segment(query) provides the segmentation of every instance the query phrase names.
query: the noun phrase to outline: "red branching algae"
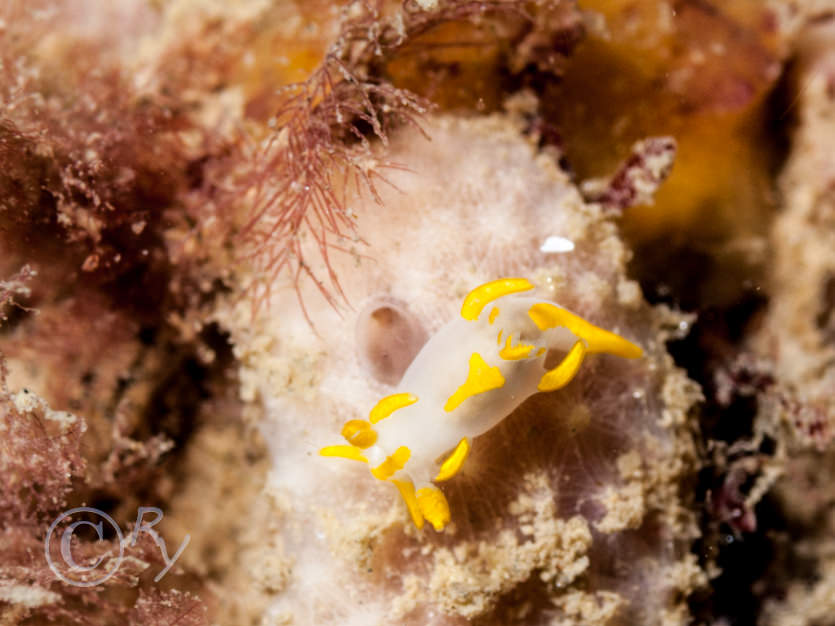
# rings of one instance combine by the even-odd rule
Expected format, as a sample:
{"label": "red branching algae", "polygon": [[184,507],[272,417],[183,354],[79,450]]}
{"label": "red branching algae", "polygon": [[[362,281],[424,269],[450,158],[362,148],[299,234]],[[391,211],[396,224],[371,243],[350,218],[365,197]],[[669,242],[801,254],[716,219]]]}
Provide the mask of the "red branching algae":
{"label": "red branching algae", "polygon": [[[494,15],[513,16],[526,26],[515,29],[511,36],[524,38],[531,61],[546,63],[533,57],[542,46],[546,31],[553,37],[566,30],[541,24],[550,11],[565,4],[558,0],[546,3],[531,15],[518,0],[493,0],[489,1],[445,0],[428,9],[411,0],[404,0],[396,10],[387,10],[385,1],[350,3],[343,12],[339,35],[322,62],[306,81],[283,88],[285,100],[269,122],[276,130],[263,142],[251,149],[250,166],[232,186],[234,203],[247,193],[247,217],[241,231],[257,271],[265,278],[263,296],[253,299],[257,307],[268,299],[270,285],[282,276],[289,276],[298,291],[301,279],[310,279],[333,308],[344,295],[329,257],[331,251],[358,255],[357,247],[364,243],[345,195],[346,188],[368,191],[379,202],[375,182],[386,181],[381,172],[398,165],[379,160],[372,151],[371,136],[386,146],[391,127],[404,124],[417,125],[421,116],[431,107],[427,100],[397,85],[398,77],[390,72],[391,62],[399,57],[433,50],[431,42],[420,44],[421,38],[445,25],[459,23],[480,23]],[[319,276],[305,257],[312,249],[317,251],[328,276]],[[579,38],[575,27],[573,36],[561,46],[569,49]]]}

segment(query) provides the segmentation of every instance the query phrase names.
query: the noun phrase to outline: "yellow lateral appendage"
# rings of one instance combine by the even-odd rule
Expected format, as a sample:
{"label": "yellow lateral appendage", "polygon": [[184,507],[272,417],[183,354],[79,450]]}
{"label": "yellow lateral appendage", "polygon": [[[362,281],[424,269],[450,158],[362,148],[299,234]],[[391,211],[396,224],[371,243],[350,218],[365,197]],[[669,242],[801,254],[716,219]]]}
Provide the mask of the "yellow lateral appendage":
{"label": "yellow lateral appendage", "polygon": [[347,445],[334,445],[322,448],[319,452],[321,456],[332,457],[339,457],[363,462],[367,463],[368,462],[359,449],[353,446]]}
{"label": "yellow lateral appendage", "polygon": [[471,321],[476,320],[485,306],[489,303],[503,296],[510,294],[529,290],[535,287],[527,279],[517,278],[505,278],[486,283],[472,290],[466,297],[462,305],[461,314],[464,319]]}
{"label": "yellow lateral appendage", "polygon": [[424,520],[416,497],[414,485],[411,481],[392,479],[400,494],[406,504],[412,520],[418,530],[422,529],[424,524]]}
{"label": "yellow lateral appendage", "polygon": [[445,460],[441,466],[438,474],[434,480],[437,482],[447,480],[457,474],[469,454],[470,449],[470,445],[467,438],[462,438],[450,456]]}
{"label": "yellow lateral appendage", "polygon": [[425,487],[418,490],[416,494],[417,501],[422,515],[425,519],[431,523],[436,531],[441,531],[450,520],[450,513],[448,503],[443,493],[436,487]]}
{"label": "yellow lateral appendage", "polygon": [[380,400],[371,411],[369,415],[369,420],[371,424],[375,424],[388,417],[395,411],[406,406],[413,404],[418,401],[418,397],[410,393],[397,393],[385,397]]}
{"label": "yellow lateral appendage", "polygon": [[582,340],[578,340],[558,366],[547,372],[542,377],[538,386],[538,391],[552,391],[561,388],[570,382],[576,374],[580,367],[586,352],[585,346]]}

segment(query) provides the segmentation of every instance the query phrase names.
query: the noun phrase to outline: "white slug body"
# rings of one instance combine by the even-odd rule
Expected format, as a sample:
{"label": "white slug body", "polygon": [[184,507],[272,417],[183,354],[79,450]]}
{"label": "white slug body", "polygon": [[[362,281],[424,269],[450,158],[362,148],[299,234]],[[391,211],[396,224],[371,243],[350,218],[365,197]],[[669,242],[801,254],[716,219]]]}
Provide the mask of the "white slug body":
{"label": "white slug body", "polygon": [[[533,393],[558,389],[572,380],[587,353],[606,352],[628,358],[640,357],[641,349],[623,338],[595,326],[554,303],[518,293],[534,289],[526,279],[510,278],[490,282],[473,290],[464,301],[460,317],[446,324],[427,342],[406,371],[396,393],[384,398],[372,409],[368,420],[349,420],[341,432],[350,445],[330,446],[319,451],[323,456],[339,456],[368,463],[375,478],[392,482],[399,490],[417,527],[421,529],[425,520],[441,531],[450,519],[449,506],[441,490],[432,483],[452,478],[464,463],[473,438],[493,428]],[[545,358],[549,349],[568,353],[555,368],[545,370]]]}

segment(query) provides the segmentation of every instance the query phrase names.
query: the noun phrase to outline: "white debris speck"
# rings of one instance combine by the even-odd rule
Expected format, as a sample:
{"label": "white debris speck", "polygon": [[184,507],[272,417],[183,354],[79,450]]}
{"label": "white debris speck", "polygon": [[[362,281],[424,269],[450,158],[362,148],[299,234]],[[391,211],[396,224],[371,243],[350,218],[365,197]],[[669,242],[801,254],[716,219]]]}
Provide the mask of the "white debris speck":
{"label": "white debris speck", "polygon": [[559,236],[549,236],[544,242],[540,248],[540,251],[546,253],[557,253],[570,252],[575,249],[575,245],[573,241]]}

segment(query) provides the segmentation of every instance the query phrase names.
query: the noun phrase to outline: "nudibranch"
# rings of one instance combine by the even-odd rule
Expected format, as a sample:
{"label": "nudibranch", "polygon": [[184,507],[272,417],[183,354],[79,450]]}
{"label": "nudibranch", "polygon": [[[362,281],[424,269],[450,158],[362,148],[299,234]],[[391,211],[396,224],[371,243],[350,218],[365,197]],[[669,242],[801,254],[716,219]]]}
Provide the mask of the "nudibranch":
{"label": "nudibranch", "polygon": [[[524,294],[535,286],[523,278],[505,278],[481,285],[465,296],[460,317],[446,324],[424,345],[404,374],[397,393],[382,398],[370,412],[367,420],[350,419],[340,433],[349,443],[321,448],[320,455],[341,457],[369,464],[373,477],[395,484],[407,506],[412,520],[419,530],[427,520],[438,532],[450,521],[449,504],[435,483],[448,480],[458,472],[468,456],[473,438],[493,428],[534,392],[558,390],[572,381],[586,354],[603,352],[626,358],[641,357],[641,348],[612,332],[597,327],[555,303]],[[559,363],[549,370],[544,366],[548,350],[566,353]]]}

